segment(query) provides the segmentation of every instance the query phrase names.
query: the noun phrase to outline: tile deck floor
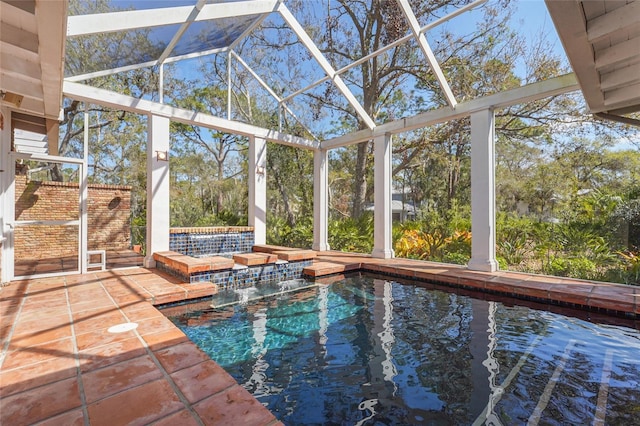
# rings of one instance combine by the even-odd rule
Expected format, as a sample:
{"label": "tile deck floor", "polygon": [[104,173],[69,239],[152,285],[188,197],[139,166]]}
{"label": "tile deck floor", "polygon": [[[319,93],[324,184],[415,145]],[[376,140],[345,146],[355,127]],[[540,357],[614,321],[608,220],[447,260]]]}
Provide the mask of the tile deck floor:
{"label": "tile deck floor", "polygon": [[[164,425],[281,425],[273,415],[202,352],[153,305],[209,295],[217,291],[212,284],[185,284],[168,275],[153,269],[135,268],[14,282],[0,289],[0,349],[0,424],[91,425],[149,424]],[[379,260],[362,255],[328,252],[319,254],[314,271],[318,276],[358,268],[423,280],[432,280],[470,288],[497,291],[507,295],[530,296],[540,300],[553,299],[569,304],[579,304],[618,313],[640,314],[640,288],[509,272],[485,273],[469,271],[462,267],[401,259]],[[108,327],[129,322],[138,323],[137,329],[116,333],[107,332]]]}
{"label": "tile deck floor", "polygon": [[[43,274],[65,272],[70,272],[78,269],[78,260],[77,256],[63,256],[59,257],[42,259],[25,259],[16,261],[14,274],[17,276],[24,276],[36,274]],[[106,252],[106,269],[123,268],[127,267],[142,266],[144,257],[132,250],[110,250]]]}

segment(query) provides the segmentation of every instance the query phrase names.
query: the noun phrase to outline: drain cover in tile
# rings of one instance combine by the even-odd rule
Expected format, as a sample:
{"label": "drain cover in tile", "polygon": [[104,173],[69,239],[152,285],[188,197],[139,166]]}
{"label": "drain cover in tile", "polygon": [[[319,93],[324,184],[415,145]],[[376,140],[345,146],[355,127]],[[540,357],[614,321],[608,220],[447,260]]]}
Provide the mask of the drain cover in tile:
{"label": "drain cover in tile", "polygon": [[138,324],[129,322],[130,323],[123,323],[115,325],[109,328],[108,331],[110,333],[121,333],[134,330],[138,327]]}

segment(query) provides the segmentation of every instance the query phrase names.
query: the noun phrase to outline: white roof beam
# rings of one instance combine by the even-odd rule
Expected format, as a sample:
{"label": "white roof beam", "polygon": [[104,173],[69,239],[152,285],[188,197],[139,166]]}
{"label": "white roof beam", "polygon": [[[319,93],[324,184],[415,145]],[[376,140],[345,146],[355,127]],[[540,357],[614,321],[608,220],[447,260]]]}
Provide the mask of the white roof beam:
{"label": "white roof beam", "polygon": [[284,19],[312,55],[316,61],[322,68],[327,75],[331,78],[336,86],[356,112],[369,129],[373,129],[376,125],[372,119],[338,74],[333,67],[324,56],[293,15],[284,4],[280,4],[278,10]]}
{"label": "white roof beam", "polygon": [[[72,76],[65,78],[66,81],[77,82],[114,74],[148,67],[152,67],[156,65],[158,61],[155,60],[106,70]],[[228,48],[219,48],[208,50],[209,51],[198,52],[167,58],[164,62],[164,64],[172,63],[183,60],[201,57],[213,54],[217,54],[227,52]]]}
{"label": "white roof beam", "polygon": [[38,52],[38,36],[37,34],[15,26],[3,20],[0,30],[2,40],[7,43],[32,52]]}
{"label": "white roof beam", "polygon": [[222,3],[215,3],[206,5],[201,12],[197,20],[207,20],[232,17],[246,16],[251,15],[268,14],[276,11],[281,0],[244,0],[246,1],[241,1]]}
{"label": "white roof beam", "polygon": [[158,59],[156,65],[159,65],[163,63],[171,53],[178,42],[184,33],[199,14],[202,8],[205,4],[206,0],[198,0],[196,4],[193,8],[186,21],[182,24]]}
{"label": "white roof beam", "polygon": [[[180,7],[173,7],[143,10],[124,11],[85,15],[70,16],[68,19],[67,36],[74,36],[121,31],[159,26],[179,24],[186,22],[193,10],[193,6],[182,6]],[[278,0],[248,0],[235,2],[206,4],[196,18],[194,22],[217,19],[268,13],[273,12],[278,4]]]}
{"label": "white roof beam", "polygon": [[39,64],[36,62],[25,60],[9,54],[3,51],[0,51],[0,63],[2,66],[3,71],[9,74],[14,74],[39,81],[41,77],[41,70]]}
{"label": "white roof beam", "polygon": [[44,116],[58,119],[62,103],[61,89],[64,72],[64,62],[66,39],[66,20],[68,5],[68,1],[38,1],[36,5],[36,17],[39,30],[39,52],[42,75],[42,83],[44,107]]}
{"label": "white roof beam", "polygon": [[132,65],[131,65],[100,71],[67,77],[66,76],[65,81],[75,82],[82,81],[105,76],[129,71],[153,66],[156,64],[156,60],[146,62]]}
{"label": "white roof beam", "polygon": [[606,37],[615,29],[625,28],[632,25],[640,24],[640,2],[634,1],[591,20],[587,23],[587,37],[589,42],[593,43]]}
{"label": "white roof beam", "polygon": [[23,60],[38,63],[39,61],[39,56],[37,52],[22,49],[19,47],[5,42],[0,39],[0,50],[2,52],[10,57],[14,57]]}
{"label": "white roof beam", "polygon": [[204,51],[191,53],[167,58],[164,62],[165,64],[169,63],[178,62],[178,61],[190,59],[202,57],[214,54],[226,53],[230,49],[227,47],[222,48],[216,48]]}
{"label": "white roof beam", "polygon": [[448,104],[452,107],[455,107],[457,103],[449,85],[432,50],[429,45],[424,34],[420,32],[419,24],[407,0],[397,0],[409,24],[411,29],[431,68],[434,73],[437,80],[443,91]]}
{"label": "white roof beam", "polygon": [[[2,23],[2,27],[6,24],[10,24],[21,29],[33,34],[37,34],[37,23],[35,18],[35,14],[17,7],[10,3],[2,1],[4,2],[0,2],[0,22]],[[1,28],[0,31],[5,29]]]}
{"label": "white roof beam", "polygon": [[545,0],[546,5],[567,56],[570,62],[571,67],[579,80],[584,97],[591,111],[602,111],[604,98],[600,88],[600,75],[593,60],[594,54],[593,46],[588,42],[587,38],[583,4],[579,1]]}
{"label": "white roof beam", "polygon": [[203,113],[196,112],[122,94],[77,83],[65,81],[63,85],[63,94],[70,98],[85,102],[140,114],[158,114],[168,117],[173,121],[210,128],[233,134],[259,137],[277,143],[314,150],[319,148],[319,142],[311,141],[307,139],[272,130],[262,128],[241,122],[223,119]]}
{"label": "white roof beam", "polygon": [[464,102],[458,104],[455,109],[449,106],[383,124],[372,130],[366,129],[321,142],[321,149],[332,149],[359,143],[387,133],[395,134],[429,126],[435,124],[457,119],[468,116],[472,113],[489,108],[499,109],[514,105],[533,101],[574,91],[580,89],[574,73],[570,73],[562,76],[530,84],[503,92]]}

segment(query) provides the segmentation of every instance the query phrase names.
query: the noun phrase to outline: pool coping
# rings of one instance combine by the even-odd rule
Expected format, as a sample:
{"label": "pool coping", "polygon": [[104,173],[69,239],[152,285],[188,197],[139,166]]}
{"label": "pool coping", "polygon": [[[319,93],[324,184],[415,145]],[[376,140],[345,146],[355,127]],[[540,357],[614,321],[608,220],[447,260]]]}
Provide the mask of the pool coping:
{"label": "pool coping", "polygon": [[[0,310],[3,320],[0,335],[0,424],[45,422],[70,424],[102,424],[117,421],[156,424],[254,424],[269,425],[282,424],[273,415],[196,346],[154,306],[213,295],[218,289],[210,283],[188,284],[156,269],[132,268],[84,274],[13,282],[0,289]],[[367,255],[337,252],[318,252],[314,265],[322,282],[329,282],[344,272],[364,271],[426,283],[437,282],[447,286],[541,302],[588,308],[605,313],[638,317],[640,287],[502,271],[493,273],[470,271],[461,266],[403,259],[375,259]],[[107,331],[112,325],[137,322],[138,328],[116,334]]]}
{"label": "pool coping", "polygon": [[485,293],[507,296],[518,299],[559,305],[634,319],[640,318],[640,287],[629,285],[508,271],[487,272],[471,271],[464,266],[407,259],[379,259],[366,255],[357,255],[338,252],[320,252],[314,265],[305,269],[304,273],[312,278],[354,271],[363,271],[381,274],[392,277],[399,277],[420,282],[439,283],[452,287],[473,290]]}

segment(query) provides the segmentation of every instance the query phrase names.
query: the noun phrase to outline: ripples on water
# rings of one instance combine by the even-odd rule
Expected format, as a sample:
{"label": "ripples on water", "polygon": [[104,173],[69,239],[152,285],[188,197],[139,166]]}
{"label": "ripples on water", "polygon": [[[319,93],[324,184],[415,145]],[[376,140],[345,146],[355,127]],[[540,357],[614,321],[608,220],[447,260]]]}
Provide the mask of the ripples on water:
{"label": "ripples on water", "polygon": [[274,413],[284,424],[356,424],[379,425],[420,424],[443,425],[478,424],[528,424],[563,425],[594,424],[594,418],[608,424],[632,425],[640,423],[640,335],[637,330],[621,326],[601,325],[544,311],[475,299],[470,297],[367,277],[357,276],[329,286],[320,285],[243,304],[235,304],[220,308],[197,311],[171,318],[186,334]]}

